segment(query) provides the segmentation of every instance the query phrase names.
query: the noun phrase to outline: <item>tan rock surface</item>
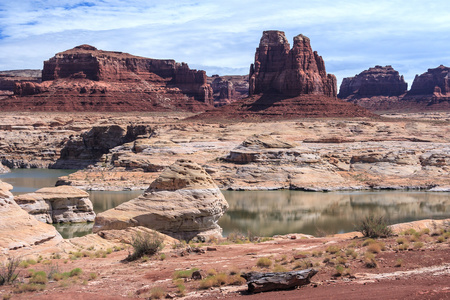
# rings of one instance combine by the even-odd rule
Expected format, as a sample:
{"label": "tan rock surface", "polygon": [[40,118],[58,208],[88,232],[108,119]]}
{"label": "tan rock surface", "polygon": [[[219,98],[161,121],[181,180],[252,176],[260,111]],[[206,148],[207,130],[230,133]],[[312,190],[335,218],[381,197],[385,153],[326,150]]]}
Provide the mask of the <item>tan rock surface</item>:
{"label": "tan rock surface", "polygon": [[97,215],[93,231],[96,232],[114,229],[124,229],[128,227],[142,226],[147,227],[180,239],[189,240],[197,236],[204,239],[208,239],[213,236],[221,236],[221,228],[216,224],[229,205],[212,179],[204,169],[197,164],[186,160],[180,160],[164,170],[143,195]]}
{"label": "tan rock surface", "polygon": [[89,222],[94,221],[95,215],[92,203],[87,192],[71,186],[61,186],[55,187],[43,188],[31,193],[20,195],[15,197],[15,202],[23,209],[40,221],[48,223]]}
{"label": "tan rock surface", "polygon": [[63,239],[53,226],[40,222],[30,215],[17,204],[13,199],[13,195],[8,191],[12,189],[12,186],[6,183],[0,181],[0,253],[3,255],[9,254],[14,250],[26,248],[29,249],[36,246],[42,247],[53,246]]}

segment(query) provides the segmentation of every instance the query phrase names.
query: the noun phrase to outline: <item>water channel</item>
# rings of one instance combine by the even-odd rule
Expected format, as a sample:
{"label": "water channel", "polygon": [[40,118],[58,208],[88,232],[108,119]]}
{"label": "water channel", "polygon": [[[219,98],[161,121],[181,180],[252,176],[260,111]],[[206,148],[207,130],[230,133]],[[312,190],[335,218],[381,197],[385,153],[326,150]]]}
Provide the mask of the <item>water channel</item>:
{"label": "water channel", "polygon": [[[220,219],[219,224],[224,230],[225,236],[234,231],[239,231],[245,233],[251,232],[261,236],[272,236],[276,234],[299,233],[312,234],[325,233],[329,234],[353,231],[357,221],[370,214],[381,215],[385,216],[391,224],[430,218],[435,219],[450,218],[450,192],[392,191],[367,191],[333,192],[325,193],[281,190],[279,191],[222,191],[230,206],[225,215]],[[14,185],[13,194],[29,193],[43,187],[49,187],[54,185],[58,177],[69,174],[74,170],[21,169],[15,169],[9,173],[0,175],[0,180]],[[144,191],[109,192],[103,191],[88,191],[96,213],[104,211],[140,195]],[[54,225],[65,238],[85,235],[91,232],[93,223],[86,224],[60,224]]]}

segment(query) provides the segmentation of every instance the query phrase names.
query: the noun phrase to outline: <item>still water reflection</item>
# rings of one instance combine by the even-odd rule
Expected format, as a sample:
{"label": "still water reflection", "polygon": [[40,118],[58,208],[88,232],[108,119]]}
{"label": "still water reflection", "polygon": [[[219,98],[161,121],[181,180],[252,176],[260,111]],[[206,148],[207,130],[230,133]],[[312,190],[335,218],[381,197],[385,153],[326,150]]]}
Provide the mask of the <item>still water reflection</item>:
{"label": "still water reflection", "polygon": [[[445,218],[450,218],[450,193],[435,193],[400,191],[382,191],[336,192],[328,193],[292,191],[222,191],[230,206],[226,214],[220,219],[219,224],[224,230],[224,236],[236,230],[246,233],[250,231],[255,234],[263,236],[271,236],[276,234],[297,233],[315,234],[319,232],[332,233],[346,232],[354,230],[354,224],[360,219],[370,214],[383,215],[387,217],[391,223],[405,222],[428,218],[440,219]],[[0,180],[10,183],[14,186],[13,193],[16,194],[33,191],[43,187],[54,186],[58,176],[66,175],[74,171],[66,170],[58,170],[26,169],[24,170],[13,170],[11,173],[0,175]],[[90,191],[90,198],[93,203],[95,212],[98,213],[114,207],[140,195],[142,191],[113,192],[99,191]],[[91,232],[93,223],[87,224],[59,224],[55,226],[62,235],[66,238],[85,235]]]}

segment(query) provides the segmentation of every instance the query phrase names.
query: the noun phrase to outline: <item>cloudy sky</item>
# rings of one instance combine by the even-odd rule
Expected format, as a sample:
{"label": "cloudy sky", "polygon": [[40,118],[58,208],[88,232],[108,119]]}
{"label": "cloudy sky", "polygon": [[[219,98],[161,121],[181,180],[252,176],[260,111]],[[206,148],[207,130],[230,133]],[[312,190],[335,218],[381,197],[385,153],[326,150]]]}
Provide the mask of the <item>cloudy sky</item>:
{"label": "cloudy sky", "polygon": [[312,46],[325,60],[327,71],[336,75],[339,83],[343,77],[353,76],[374,65],[391,65],[401,73],[410,84],[416,75],[443,64],[450,67],[450,0],[418,1],[383,0],[371,1],[351,0],[279,1],[252,0],[210,1],[94,0],[0,0],[0,70],[23,69],[41,69],[44,61],[57,53],[81,44],[90,44],[100,49],[126,52],[136,55],[154,58],[170,58],[188,63],[191,68],[206,70],[208,75],[217,74],[247,74],[263,30],[284,30],[290,42],[294,36],[301,33],[310,37]]}

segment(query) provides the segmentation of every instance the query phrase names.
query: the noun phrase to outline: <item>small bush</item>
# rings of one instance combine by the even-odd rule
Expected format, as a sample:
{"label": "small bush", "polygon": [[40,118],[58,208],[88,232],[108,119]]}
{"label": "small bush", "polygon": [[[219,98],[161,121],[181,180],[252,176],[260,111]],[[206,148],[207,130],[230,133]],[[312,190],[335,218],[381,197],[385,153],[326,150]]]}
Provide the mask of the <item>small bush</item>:
{"label": "small bush", "polygon": [[402,266],[404,262],[403,259],[397,259],[395,265],[393,266],[397,267],[401,267]]}
{"label": "small bush", "polygon": [[16,287],[14,288],[13,292],[15,293],[19,293],[32,292],[41,291],[45,289],[45,285],[44,284],[40,284],[30,283],[28,284],[20,284]]}
{"label": "small bush", "polygon": [[228,277],[228,284],[231,285],[242,285],[246,283],[246,280],[242,277],[238,275],[233,275]]}
{"label": "small bush", "polygon": [[71,270],[69,274],[70,277],[78,276],[82,274],[83,272],[81,268],[76,268],[72,270]]}
{"label": "small bush", "polygon": [[95,280],[97,277],[97,273],[91,272],[89,275],[89,280]]}
{"label": "small bush", "polygon": [[273,268],[273,270],[271,271],[276,272],[287,272],[288,270],[284,267],[278,264],[276,264]]}
{"label": "small bush", "polygon": [[208,277],[201,280],[199,286],[200,289],[208,289],[214,286],[215,280],[213,277]]}
{"label": "small bush", "polygon": [[407,239],[406,239],[402,237],[400,238],[399,238],[395,241],[400,245],[407,243]]}
{"label": "small bush", "polygon": [[388,226],[386,221],[384,217],[380,216],[381,217],[376,217],[372,215],[370,215],[360,222],[359,226],[357,226],[357,230],[361,232],[365,237],[373,238],[386,237],[392,235],[392,230]]}
{"label": "small bush", "polygon": [[416,244],[415,242],[413,246],[415,249],[419,249],[423,247],[424,245],[424,243],[422,242],[416,242]]}
{"label": "small bush", "polygon": [[9,284],[13,283],[17,278],[19,274],[20,273],[15,271],[19,266],[21,262],[21,260],[13,257],[14,258],[9,258],[7,263],[0,266],[0,286],[2,285]]}
{"label": "small bush", "polygon": [[239,231],[235,230],[227,236],[227,240],[234,243],[241,244],[247,241],[248,240],[244,233],[243,233]]}
{"label": "small bush", "polygon": [[437,239],[437,243],[441,243],[445,242],[445,238],[443,236],[439,236]]}
{"label": "small bush", "polygon": [[[133,261],[140,258],[145,255],[153,256],[159,252],[163,247],[163,241],[155,235],[147,234],[149,233],[143,234],[138,233],[133,237],[132,246],[135,251],[126,258],[127,261]],[[106,257],[106,252],[105,255]]]}
{"label": "small bush", "polygon": [[326,250],[326,252],[331,253],[329,254],[334,254],[340,251],[340,248],[338,246],[334,245],[330,245]]}
{"label": "small bush", "polygon": [[191,274],[199,269],[197,268],[191,268],[193,269],[181,270],[175,271],[173,275],[173,279],[185,278],[189,278],[193,275]]}
{"label": "small bush", "polygon": [[268,258],[266,257],[262,257],[260,258],[259,258],[257,262],[257,266],[261,268],[267,268],[271,266],[272,265],[272,261]]}
{"label": "small bush", "polygon": [[340,265],[337,265],[335,269],[336,271],[336,273],[334,275],[337,277],[343,275],[343,274],[345,270],[344,266]]}
{"label": "small bush", "polygon": [[309,260],[306,259],[298,261],[294,266],[293,269],[306,269],[311,268],[313,267],[313,263]]}
{"label": "small bush", "polygon": [[178,295],[181,296],[185,296],[186,286],[182,283],[178,283],[176,286],[178,290]]}
{"label": "small bush", "polygon": [[164,289],[160,287],[155,287],[150,290],[149,300],[150,299],[162,299],[165,295],[166,293]]}
{"label": "small bush", "polygon": [[374,239],[370,238],[369,238],[365,240],[362,244],[363,247],[367,246],[371,244],[376,243],[376,241]]}
{"label": "small bush", "polygon": [[29,281],[29,283],[40,284],[44,284],[44,285],[48,282],[47,275],[44,271],[37,271],[36,273],[35,271]]}
{"label": "small bush", "polygon": [[367,248],[367,252],[368,251],[372,253],[376,253],[374,254],[380,253],[382,249],[381,245],[377,243],[372,243],[374,244],[370,244]]}
{"label": "small bush", "polygon": [[375,258],[374,254],[370,252],[366,252],[365,254],[364,261],[363,261],[365,266],[368,268],[376,268],[378,266],[376,261]]}
{"label": "small bush", "polygon": [[409,246],[409,245],[408,243],[404,243],[404,244],[399,245],[398,249],[402,251],[408,250]]}

